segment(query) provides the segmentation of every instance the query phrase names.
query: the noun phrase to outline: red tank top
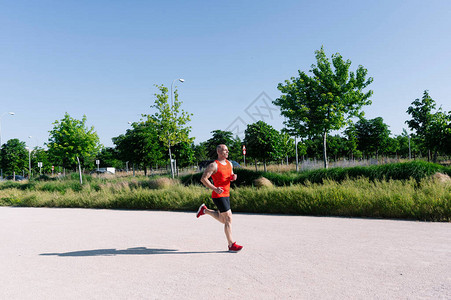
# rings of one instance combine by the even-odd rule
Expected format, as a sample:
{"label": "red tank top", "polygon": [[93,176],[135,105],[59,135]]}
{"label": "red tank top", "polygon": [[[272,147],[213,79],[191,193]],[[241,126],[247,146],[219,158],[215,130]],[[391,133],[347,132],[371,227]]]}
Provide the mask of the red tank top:
{"label": "red tank top", "polygon": [[216,187],[222,187],[224,191],[222,192],[224,193],[219,194],[214,191],[212,193],[212,198],[229,197],[230,195],[230,184],[232,173],[232,168],[230,163],[227,159],[226,161],[226,165],[222,165],[218,160],[215,160],[215,161],[217,165],[217,172],[212,175],[213,183]]}

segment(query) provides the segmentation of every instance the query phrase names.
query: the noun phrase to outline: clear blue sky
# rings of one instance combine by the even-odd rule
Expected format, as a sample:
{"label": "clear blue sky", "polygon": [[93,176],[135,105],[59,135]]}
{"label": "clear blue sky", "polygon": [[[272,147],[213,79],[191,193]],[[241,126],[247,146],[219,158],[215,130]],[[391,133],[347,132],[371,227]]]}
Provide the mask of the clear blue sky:
{"label": "clear blue sky", "polygon": [[271,99],[278,98],[277,84],[297,74],[298,70],[308,71],[315,61],[314,52],[323,45],[328,57],[337,52],[353,63],[351,70],[362,64],[375,80],[370,87],[374,92],[372,105],[364,108],[367,118],[382,117],[394,134],[400,134],[408,116],[405,112],[414,99],[421,98],[424,90],[428,89],[433,99],[447,111],[451,110],[450,92],[451,72],[451,1],[397,1],[192,1],[46,1],[5,0],[0,2],[0,113],[14,111],[16,116],[5,115],[1,120],[2,141],[17,137],[33,147],[47,141],[53,122],[62,118],[66,112],[78,120],[85,114],[105,146],[113,146],[111,138],[125,133],[129,121],[139,121],[141,113],[154,113],[150,106],[154,103],[155,84],[163,84],[169,87],[174,79],[184,78],[186,82],[177,84],[184,109],[194,114],[191,124],[196,144],[211,137],[210,131],[218,129],[225,130],[238,119],[241,127],[253,121],[252,109],[269,112],[262,119],[278,129],[283,128],[279,113],[261,106],[266,100],[257,97],[263,92]]}

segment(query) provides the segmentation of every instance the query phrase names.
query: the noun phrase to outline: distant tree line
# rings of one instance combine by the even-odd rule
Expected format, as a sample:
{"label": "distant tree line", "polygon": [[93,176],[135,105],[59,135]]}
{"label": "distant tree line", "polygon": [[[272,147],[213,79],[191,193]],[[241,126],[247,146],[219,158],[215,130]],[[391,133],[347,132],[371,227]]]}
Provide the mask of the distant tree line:
{"label": "distant tree line", "polygon": [[[121,169],[141,169],[148,175],[148,170],[167,168],[175,172],[177,168],[192,167],[202,162],[216,158],[216,145],[225,144],[230,148],[229,158],[243,163],[242,146],[246,146],[246,163],[262,163],[265,169],[268,163],[286,163],[294,161],[297,146],[298,157],[322,160],[327,169],[329,160],[389,157],[399,158],[420,157],[436,162],[439,156],[449,157],[451,153],[451,113],[442,110],[425,90],[422,99],[415,99],[407,109],[410,119],[405,122],[412,133],[408,134],[405,129],[401,135],[393,136],[381,117],[366,120],[361,107],[371,104],[372,90],[364,91],[373,81],[372,77],[366,78],[368,71],[361,65],[354,72],[350,71],[351,61],[343,59],[339,53],[334,54],[329,61],[323,48],[315,52],[317,63],[311,66],[310,75],[298,70],[298,76],[277,85],[282,95],[273,103],[280,107],[281,114],[286,118],[285,128],[279,131],[262,121],[247,125],[243,141],[228,131],[214,130],[210,139],[196,145],[190,136],[191,128],[188,124],[192,115],[182,110],[176,89],[174,93],[175,103],[168,102],[168,89],[162,85],[157,87],[160,93],[155,94],[154,114],[142,114],[142,120],[133,123],[125,133],[113,138],[114,147],[105,148],[99,142],[99,138],[93,127],[86,127],[86,115],[80,120],[76,120],[66,113],[62,119],[55,121],[46,144],[47,148],[26,149],[26,143],[13,138],[0,147],[0,166],[3,174],[27,173],[30,159],[33,174],[39,174],[38,162],[42,162],[42,172],[49,174],[53,165],[57,173],[75,169],[79,163],[84,170],[95,170],[95,160],[100,160],[100,167],[112,166]],[[331,134],[341,130],[341,134]],[[297,138],[296,146],[293,136]]]}

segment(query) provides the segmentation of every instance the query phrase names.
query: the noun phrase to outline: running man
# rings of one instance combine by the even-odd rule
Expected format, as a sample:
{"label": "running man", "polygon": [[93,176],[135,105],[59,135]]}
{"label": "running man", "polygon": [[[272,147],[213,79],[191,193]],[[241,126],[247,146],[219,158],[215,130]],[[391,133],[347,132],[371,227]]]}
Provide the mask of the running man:
{"label": "running man", "polygon": [[[230,207],[229,190],[230,192],[230,182],[237,180],[237,175],[233,173],[233,168],[231,163],[227,160],[229,151],[226,145],[222,144],[217,146],[218,159],[208,165],[202,176],[201,181],[206,187],[212,190],[212,198],[219,211],[215,211],[207,208],[205,204],[202,204],[199,208],[196,217],[198,218],[206,213],[223,224],[225,233],[228,243],[228,247],[229,251],[236,252],[240,251],[243,247],[235,243],[232,238],[232,213]],[[211,176],[213,180],[213,184],[208,180]]]}

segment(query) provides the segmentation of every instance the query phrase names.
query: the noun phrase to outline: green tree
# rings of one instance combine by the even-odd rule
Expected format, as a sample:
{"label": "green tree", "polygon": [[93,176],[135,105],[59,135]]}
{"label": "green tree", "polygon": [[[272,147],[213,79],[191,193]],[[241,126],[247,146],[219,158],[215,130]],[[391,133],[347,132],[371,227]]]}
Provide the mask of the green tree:
{"label": "green tree", "polygon": [[451,130],[450,126],[451,122],[451,113],[447,114],[440,109],[432,115],[432,117],[428,132],[427,131],[426,137],[428,144],[430,148],[433,152],[433,162],[437,162],[437,157],[439,152],[444,154],[446,153],[450,153],[450,148],[448,147],[450,143],[449,141],[451,137]]}
{"label": "green tree", "polygon": [[28,170],[29,158],[29,154],[26,148],[26,143],[17,139],[11,139],[6,142],[1,149],[0,156],[0,160],[1,168],[4,174],[8,174],[12,175],[15,171],[16,174],[20,173],[24,170]]}
{"label": "green tree", "polygon": [[133,139],[132,134],[134,133],[132,129],[127,129],[126,133],[112,138],[112,140],[115,145],[115,149],[117,153],[118,158],[125,163],[131,165],[140,161],[133,145]]}
{"label": "green tree", "polygon": [[[31,153],[32,171],[33,169],[34,174],[39,174],[40,171],[45,174],[46,173],[51,173],[52,162],[50,160],[48,153],[48,151],[42,148],[38,147],[36,147]],[[42,164],[42,168],[39,168],[38,163],[41,162]]]}
{"label": "green tree", "polygon": [[[431,125],[433,112],[431,112],[435,109],[436,105],[435,101],[431,97],[426,89],[421,100],[417,98],[413,101],[411,106],[408,107],[407,112],[413,119],[405,121],[410,129],[414,131],[416,136],[424,148],[429,152],[431,146],[428,137],[428,131]],[[428,160],[431,158],[428,154]]]}
{"label": "green tree", "polygon": [[281,132],[279,136],[279,140],[280,144],[278,147],[279,151],[278,152],[280,156],[279,159],[287,159],[291,157],[295,156],[295,145],[294,140],[288,133],[284,132]]}
{"label": "green tree", "polygon": [[306,148],[306,153],[307,157],[317,159],[321,159],[322,157],[323,146],[322,144],[323,140],[321,136],[317,135],[318,136],[311,137],[307,139],[304,141]]}
{"label": "green tree", "polygon": [[415,99],[406,111],[412,118],[411,120],[407,120],[406,122],[411,130],[415,131],[416,140],[418,140],[428,153],[428,160],[430,160],[430,152],[433,151],[433,161],[436,163],[438,151],[446,152],[449,147],[445,146],[449,143],[449,127],[451,116],[443,112],[440,107],[436,112],[432,111],[435,110],[436,104],[429,94],[425,89],[422,99]]}
{"label": "green tree", "polygon": [[[229,148],[233,147],[231,146],[234,142],[233,137],[233,133],[229,131],[216,130],[212,130],[214,131],[211,131],[212,137],[206,141],[206,146],[207,154],[209,159],[215,159],[217,158],[216,147],[221,144],[224,144]],[[230,148],[229,150],[229,156],[231,156],[230,154]]]}
{"label": "green tree", "polygon": [[410,145],[411,153],[413,153],[415,146],[414,148],[414,143],[412,139],[410,139],[406,129],[403,129],[403,130],[402,134],[396,136],[397,143],[399,147],[398,153],[400,157],[409,158],[409,138],[410,140]]}
{"label": "green tree", "polygon": [[117,149],[112,147],[105,147],[97,154],[96,159],[98,159],[100,163],[99,167],[113,167],[117,169],[122,169],[124,168],[124,164],[119,158],[119,154]]}
{"label": "green tree", "polygon": [[191,114],[181,110],[181,106],[182,102],[178,99],[178,93],[176,88],[174,92],[174,98],[175,100],[173,104],[168,104],[168,88],[162,85],[161,86],[155,85],[161,92],[155,94],[156,99],[155,104],[151,107],[156,108],[157,112],[152,115],[142,115],[147,118],[146,122],[154,125],[157,131],[160,140],[168,151],[171,164],[171,173],[174,178],[174,173],[172,161],[172,155],[171,148],[177,144],[182,142],[193,143],[193,138],[188,137],[192,127],[186,125],[190,120]]}
{"label": "green tree", "polygon": [[371,89],[367,92],[362,91],[373,81],[373,77],[366,78],[368,72],[363,66],[359,66],[355,72],[349,71],[351,64],[350,60],[345,61],[339,53],[332,55],[332,64],[326,56],[323,48],[315,52],[317,64],[312,66],[311,72],[313,76],[309,76],[304,72],[298,71],[299,77],[286,80],[284,84],[279,83],[278,88],[283,94],[272,103],[281,107],[281,114],[288,119],[284,123],[286,127],[294,132],[296,136],[304,137],[321,135],[323,140],[323,155],[324,167],[328,168],[327,157],[327,136],[330,131],[340,129],[345,126],[350,118],[363,116],[362,106],[371,104],[370,98],[372,94]]}
{"label": "green tree", "polygon": [[243,161],[244,157],[243,159],[242,149],[243,143],[239,137],[237,136],[235,136],[232,140],[232,141],[229,148],[229,159],[234,160],[238,162]]}
{"label": "green tree", "polygon": [[181,142],[173,147],[173,155],[174,159],[176,159],[178,168],[179,167],[185,167],[192,166],[194,162],[195,158],[194,146],[193,143],[188,142],[184,141],[186,142]]}
{"label": "green tree", "polygon": [[245,132],[245,142],[247,153],[250,157],[256,160],[263,161],[264,165],[264,170],[266,173],[266,165],[268,160],[276,159],[280,157],[280,155],[278,152],[278,146],[280,145],[279,138],[279,132],[270,125],[262,121],[257,122],[252,124],[247,125]]}
{"label": "green tree", "polygon": [[346,148],[347,140],[339,135],[331,135],[328,142],[327,147],[328,157],[333,157],[334,161],[336,161],[341,157],[345,157],[347,154]]}
{"label": "green tree", "polygon": [[194,145],[194,154],[195,160],[198,163],[202,161],[208,160],[209,158],[207,147],[207,142],[202,142],[198,145]]}
{"label": "green tree", "polygon": [[164,153],[162,150],[164,147],[158,136],[158,129],[154,124],[146,122],[135,123],[131,124],[133,128],[126,131],[125,135],[121,135],[112,139],[116,147],[119,159],[130,164],[134,164],[137,166],[143,166],[145,175],[147,175],[147,166],[154,166],[160,164],[165,164],[165,160],[163,159]]}
{"label": "green tree", "polygon": [[205,144],[209,160],[210,159],[216,159],[217,155],[216,150],[217,145],[224,144],[228,147],[229,151],[229,159],[232,159],[238,161],[242,158],[242,143],[238,136],[234,137],[232,132],[219,130],[215,130],[211,131],[212,137],[206,141],[206,144]]}
{"label": "green tree", "polygon": [[386,150],[387,154],[391,154],[395,156],[396,159],[400,158],[399,157],[399,152],[401,148],[400,141],[396,138],[398,137],[388,137],[387,141]]}
{"label": "green tree", "polygon": [[444,153],[447,155],[451,155],[451,115],[451,111],[449,111],[447,115],[448,124],[445,129],[444,143],[443,146],[445,150]]}
{"label": "green tree", "polygon": [[307,156],[307,145],[306,143],[302,138],[297,144],[298,155],[303,158],[301,159],[304,160],[305,156],[306,154]]}
{"label": "green tree", "polygon": [[364,152],[369,156],[371,153],[375,153],[377,158],[380,151],[385,152],[388,150],[387,148],[389,140],[390,130],[388,129],[388,125],[384,123],[382,117],[378,117],[373,119],[368,120],[362,117],[355,125],[357,134],[358,142],[358,149]]}
{"label": "green tree", "polygon": [[356,157],[360,157],[361,155],[360,151],[358,150],[357,149],[358,140],[356,128],[354,123],[350,123],[350,125],[345,129],[344,133],[346,138],[346,142],[345,145],[348,157],[352,160]]}
{"label": "green tree", "polygon": [[57,163],[65,168],[76,168],[77,164],[77,157],[79,157],[82,164],[86,166],[91,165],[93,160],[101,147],[98,136],[93,127],[88,128],[86,124],[87,119],[84,115],[81,121],[73,118],[66,112],[62,120],[57,120],[53,123],[54,127],[50,132],[49,142],[46,144],[48,147],[48,153]]}

